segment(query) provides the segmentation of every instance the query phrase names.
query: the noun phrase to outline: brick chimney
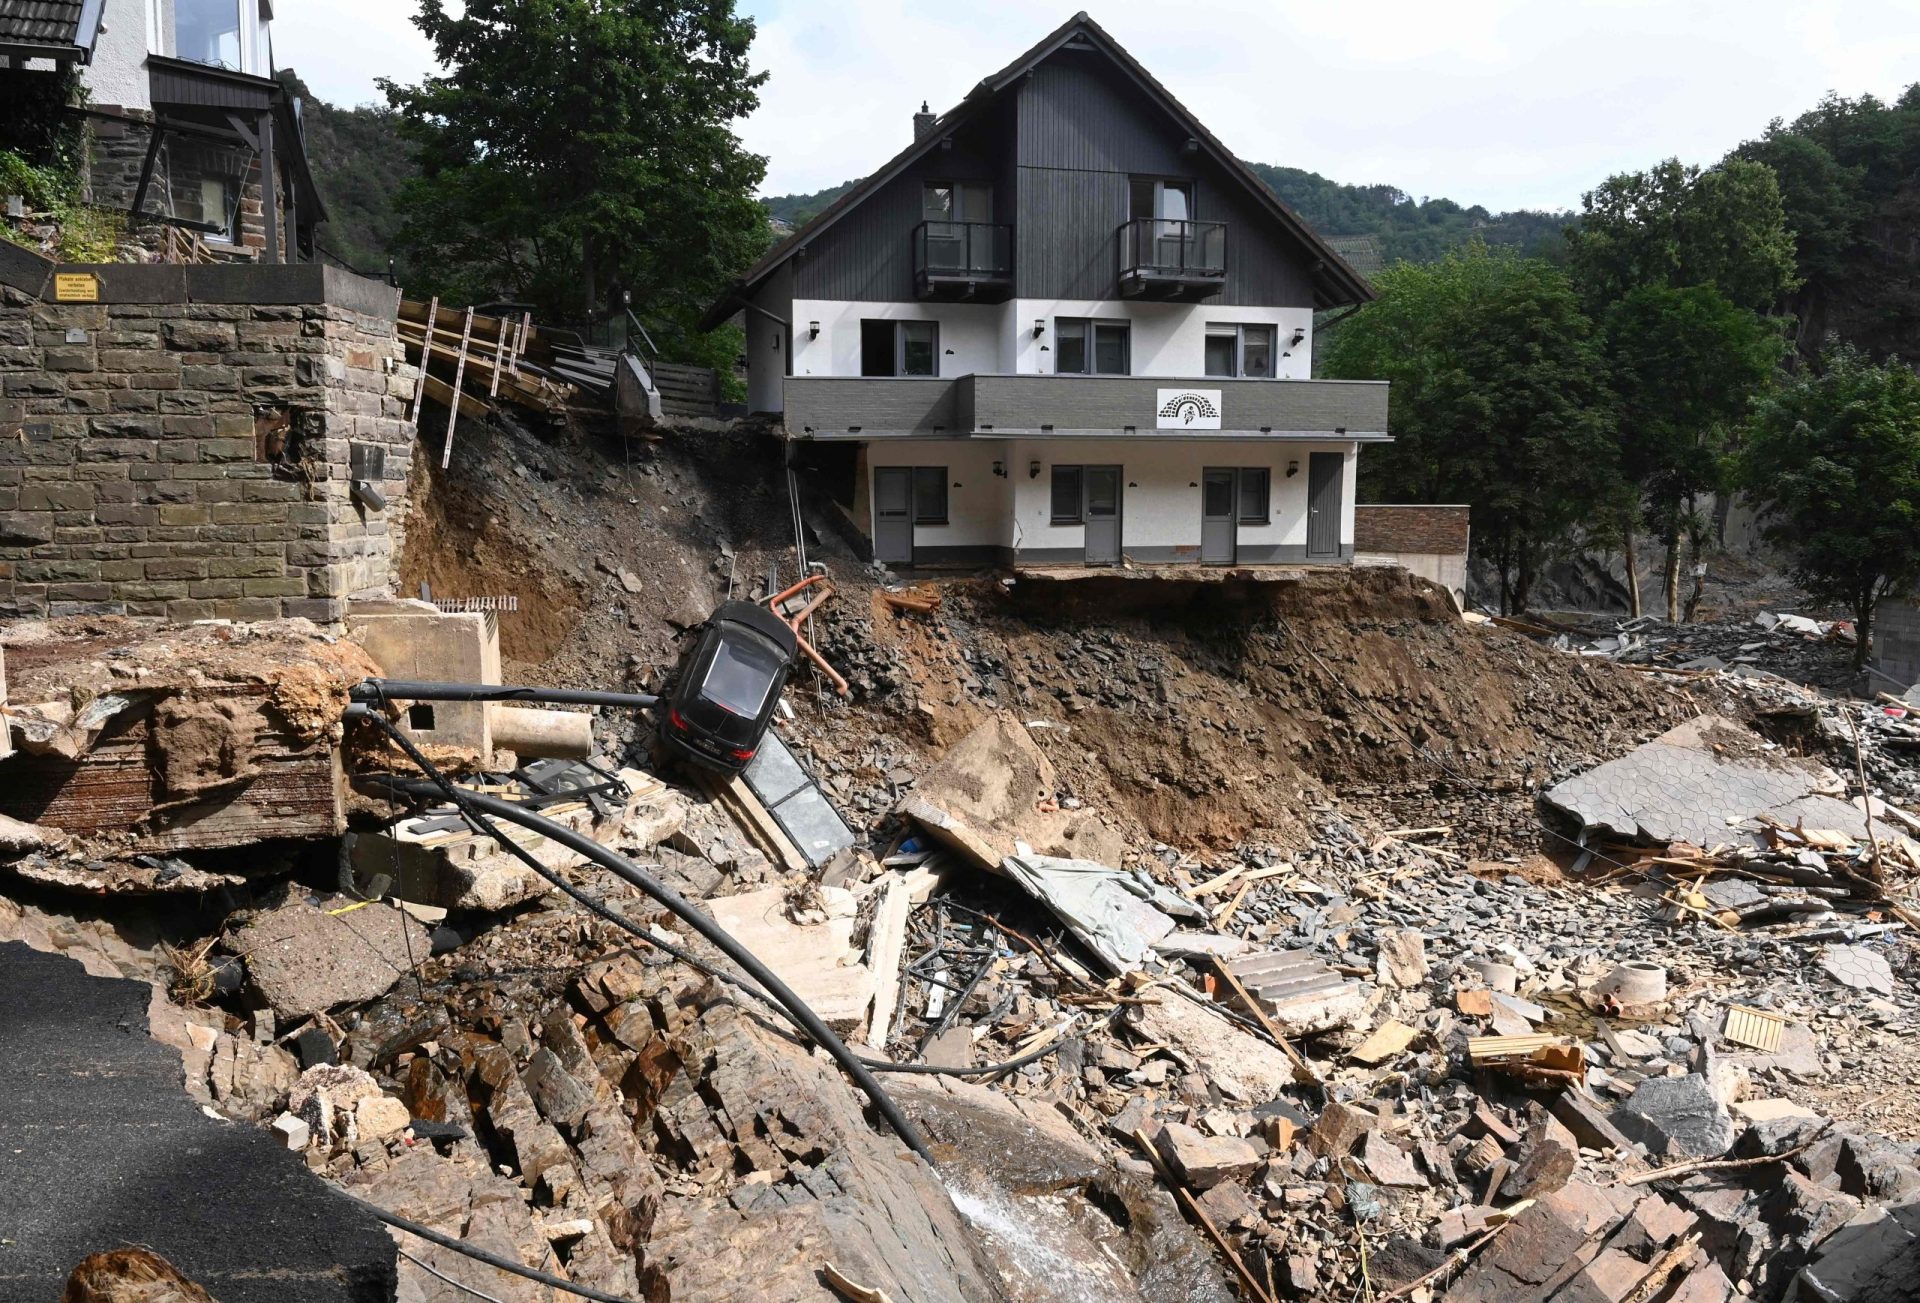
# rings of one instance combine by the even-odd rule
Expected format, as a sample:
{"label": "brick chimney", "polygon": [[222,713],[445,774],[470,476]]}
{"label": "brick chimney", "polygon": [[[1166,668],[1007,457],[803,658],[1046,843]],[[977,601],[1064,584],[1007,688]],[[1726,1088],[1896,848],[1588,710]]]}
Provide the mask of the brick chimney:
{"label": "brick chimney", "polygon": [[920,109],[913,117],[914,138],[917,142],[932,131],[937,120],[937,116],[929,111],[928,103],[924,99]]}

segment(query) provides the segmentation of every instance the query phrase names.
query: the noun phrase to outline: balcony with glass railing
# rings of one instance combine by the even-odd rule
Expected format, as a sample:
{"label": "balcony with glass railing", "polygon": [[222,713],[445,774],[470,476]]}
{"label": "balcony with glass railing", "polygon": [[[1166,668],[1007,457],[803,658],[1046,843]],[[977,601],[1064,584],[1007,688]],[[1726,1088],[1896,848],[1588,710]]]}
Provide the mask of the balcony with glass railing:
{"label": "balcony with glass railing", "polygon": [[1118,232],[1120,289],[1123,297],[1149,299],[1202,299],[1218,293],[1224,288],[1227,268],[1227,226],[1223,222],[1144,218],[1123,223]]}
{"label": "balcony with glass railing", "polygon": [[1012,226],[991,223],[929,220],[915,226],[912,238],[916,297],[925,300],[961,300],[989,303],[1005,302],[1013,292]]}

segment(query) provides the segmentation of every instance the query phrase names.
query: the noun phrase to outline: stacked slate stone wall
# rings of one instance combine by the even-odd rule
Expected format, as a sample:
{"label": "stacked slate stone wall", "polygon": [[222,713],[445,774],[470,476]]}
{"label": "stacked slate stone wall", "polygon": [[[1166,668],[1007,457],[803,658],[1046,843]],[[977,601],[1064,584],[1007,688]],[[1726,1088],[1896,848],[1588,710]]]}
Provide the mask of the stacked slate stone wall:
{"label": "stacked slate stone wall", "polygon": [[[298,616],[337,622],[350,596],[390,593],[414,433],[409,411],[415,376],[395,335],[396,290],[319,266],[115,266],[57,269],[97,275],[102,303],[56,303],[51,266],[16,252],[0,252],[0,617],[109,613],[188,619]],[[386,502],[352,492],[357,471]]]}

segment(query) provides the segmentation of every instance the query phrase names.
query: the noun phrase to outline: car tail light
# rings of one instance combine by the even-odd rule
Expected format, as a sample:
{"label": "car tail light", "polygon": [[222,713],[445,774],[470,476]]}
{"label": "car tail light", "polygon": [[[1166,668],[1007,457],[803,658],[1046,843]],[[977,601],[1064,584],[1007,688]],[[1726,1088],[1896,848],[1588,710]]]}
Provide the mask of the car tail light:
{"label": "car tail light", "polygon": [[668,721],[670,727],[679,732],[686,732],[690,730],[688,724],[676,709],[670,709]]}
{"label": "car tail light", "polygon": [[753,749],[734,749],[729,754],[731,759],[742,762],[751,761],[756,753]]}

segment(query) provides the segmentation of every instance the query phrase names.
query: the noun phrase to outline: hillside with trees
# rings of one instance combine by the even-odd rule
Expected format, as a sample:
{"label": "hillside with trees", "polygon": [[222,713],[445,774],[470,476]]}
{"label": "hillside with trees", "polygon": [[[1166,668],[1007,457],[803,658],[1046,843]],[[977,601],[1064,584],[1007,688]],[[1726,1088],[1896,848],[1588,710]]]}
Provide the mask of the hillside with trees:
{"label": "hillside with trees", "polygon": [[[402,186],[420,174],[411,149],[401,139],[394,110],[383,106],[336,107],[316,98],[292,68],[279,72],[279,79],[300,102],[308,159],[329,217],[319,237],[325,250],[335,260],[372,275],[385,275],[389,259],[403,259],[397,237],[401,222],[395,203]],[[404,285],[409,279],[410,265],[400,260],[395,269]]]}

